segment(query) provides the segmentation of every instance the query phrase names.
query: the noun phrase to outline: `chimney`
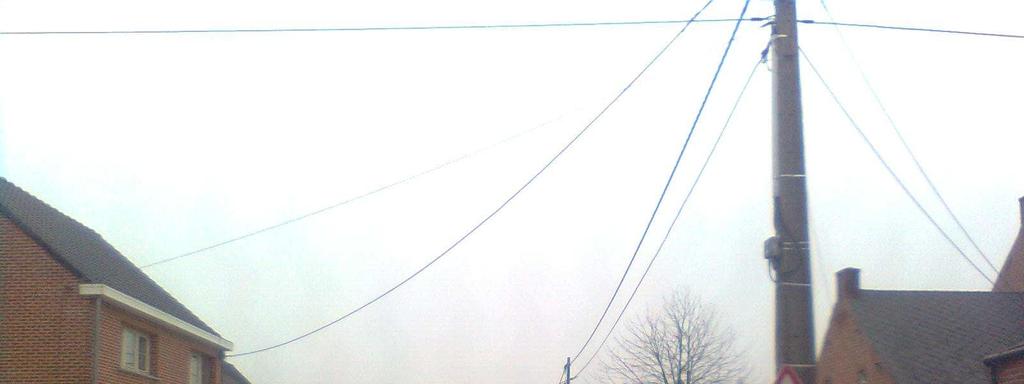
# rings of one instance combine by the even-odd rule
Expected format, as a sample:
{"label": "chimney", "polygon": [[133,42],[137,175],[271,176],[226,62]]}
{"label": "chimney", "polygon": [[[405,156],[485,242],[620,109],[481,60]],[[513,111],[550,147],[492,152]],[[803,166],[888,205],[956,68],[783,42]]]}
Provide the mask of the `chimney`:
{"label": "chimney", "polygon": [[858,297],[860,289],[859,269],[855,268],[845,268],[836,273],[838,299],[841,301],[847,298],[853,299]]}
{"label": "chimney", "polygon": [[1021,197],[1019,200],[1021,208],[1021,221],[1023,227],[1024,225],[1024,197]]}

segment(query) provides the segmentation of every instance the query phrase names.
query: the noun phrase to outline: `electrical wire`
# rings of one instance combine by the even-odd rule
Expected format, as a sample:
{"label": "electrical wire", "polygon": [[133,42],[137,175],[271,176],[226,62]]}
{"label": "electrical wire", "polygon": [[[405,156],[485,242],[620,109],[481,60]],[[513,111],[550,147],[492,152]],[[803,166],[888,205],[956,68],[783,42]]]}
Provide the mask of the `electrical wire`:
{"label": "electrical wire", "polygon": [[446,161],[430,168],[366,192],[299,215],[256,230],[170,257],[148,263],[138,268],[143,269],[174,261],[183,258],[195,255],[267,232],[326,212],[406,183],[426,175],[437,171],[509,142],[550,124],[562,118],[560,115],[559,117],[502,139],[485,146]]}
{"label": "electrical wire", "polygon": [[[992,270],[998,273],[998,269],[987,255],[979,246],[974,238],[962,223],[944,198],[903,135],[876,90],[873,86],[860,63],[856,58],[852,49],[838,25],[833,25],[834,29],[847,53],[859,73],[862,80],[887,120],[903,147],[909,155],[913,162],[933,193],[975,250]],[[830,21],[835,22],[834,17],[824,0],[819,1]]]}
{"label": "electrical wire", "polygon": [[[320,32],[358,32],[391,31],[447,30],[514,29],[614,26],[625,26],[694,23],[712,23],[742,21],[756,22],[767,21],[769,17],[753,17],[741,19],[657,20],[619,21],[575,22],[500,24],[446,25],[407,26],[347,27],[252,28],[196,29],[141,30],[96,30],[0,31],[0,35],[18,36],[63,35],[138,35],[183,34],[258,33],[297,33]],[[806,19],[796,21],[804,24],[833,25],[837,26],[939,33],[1010,38],[1024,38],[1024,35],[917,27],[812,20]]]}
{"label": "electrical wire", "polygon": [[1024,39],[1024,35],[1016,34],[995,33],[945,29],[901,26],[874,24],[840,22],[830,21],[802,20],[798,20],[799,23],[814,25],[831,25],[843,27],[871,28],[876,29],[910,31],[939,33],[978,36]]}
{"label": "electrical wire", "polygon": [[[820,280],[814,283],[812,287],[817,288],[817,292],[825,295],[823,300],[813,300],[814,303],[822,307],[821,313],[829,313],[830,308],[833,298],[832,286],[829,282],[829,270],[825,262],[824,255],[819,244],[821,238],[816,230],[818,224],[815,218],[815,208],[809,205],[807,214],[808,222],[810,250],[810,257],[816,263],[820,276]],[[821,289],[824,285],[824,290]]]}
{"label": "electrical wire", "polygon": [[927,219],[971,266],[990,283],[994,284],[994,281],[972,260],[965,253],[950,236],[927,211],[923,206],[913,195],[909,189],[901,179],[884,159],[881,154],[853,118],[805,52],[800,48],[800,53],[814,73],[850,123],[864,141],[869,147],[875,156],[881,163],[907,196]]}
{"label": "electrical wire", "polygon": [[762,55],[751,70],[744,83],[723,125],[708,154],[676,213],[659,245],[629,297],[605,336],[586,363],[577,372],[577,376],[583,373],[599,354],[602,348],[607,342],[629,307],[645,279],[662,250],[687,204],[696,188],[721,141],[742,99],[761,64],[765,62],[766,57]]}
{"label": "electrical wire", "polygon": [[[651,226],[655,216],[663,201],[666,192],[670,183],[676,172],[682,156],[686,149],[692,136],[695,127],[695,123],[684,141],[682,148],[659,198],[631,257],[605,308],[602,312],[588,338],[571,360],[570,364],[576,361],[593,339],[601,324],[607,315],[629,272],[637,256],[639,250]],[[661,52],[666,51],[687,29],[692,24],[687,24],[675,34],[663,48]],[[707,9],[714,0],[708,0],[694,15],[691,19],[696,19],[703,12]],[[704,105],[702,104],[700,109],[703,110]],[[700,113],[697,114],[699,119]]]}
{"label": "electrical wire", "polygon": [[826,297],[830,302],[833,296],[831,285],[828,282],[828,271],[824,262],[824,255],[819,246],[819,237],[815,229],[816,225],[812,215],[813,211],[809,210],[809,229],[811,239],[810,243],[812,252],[812,257],[818,265],[821,276],[821,282],[814,286],[824,286]]}
{"label": "electrical wire", "polygon": [[[642,246],[672,182],[709,99],[726,60],[740,26],[740,22],[736,22],[725,47],[724,51],[696,114],[671,171],[648,221],[618,284],[613,292],[612,296],[594,327],[587,340],[573,358],[572,361],[576,361],[592,340],[611,307],[627,276]],[[745,0],[739,19],[743,18],[749,6],[749,0]],[[698,14],[708,7],[713,0],[709,0],[698,13]]]}
{"label": "electrical wire", "polygon": [[590,129],[648,70],[664,53],[671,43],[660,50],[603,108],[566,144],[537,172],[495,209],[467,232],[442,252],[413,273],[390,288],[362,305],[319,327],[300,335],[274,345],[247,352],[228,355],[225,357],[237,357],[251,355],[271,350],[296,342],[319,332],[355,314],[390,294],[417,276],[449,253],[499,212],[528,187]]}
{"label": "electrical wire", "polygon": [[126,35],[149,34],[196,34],[219,33],[293,33],[316,32],[360,32],[383,31],[451,30],[508,29],[549,28],[574,27],[613,26],[648,25],[694,23],[712,23],[742,21],[766,21],[767,17],[756,17],[741,20],[733,19],[666,20],[618,21],[545,23],[457,25],[407,26],[353,27],[295,28],[264,28],[200,29],[144,30],[52,31],[0,31],[0,35]]}

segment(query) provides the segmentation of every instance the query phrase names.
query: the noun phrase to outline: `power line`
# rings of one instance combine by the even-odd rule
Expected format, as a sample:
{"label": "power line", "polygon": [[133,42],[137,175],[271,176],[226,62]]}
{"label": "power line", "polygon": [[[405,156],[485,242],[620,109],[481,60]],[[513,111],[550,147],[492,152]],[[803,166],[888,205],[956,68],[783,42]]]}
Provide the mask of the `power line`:
{"label": "power line", "polygon": [[336,319],[308,332],[283,342],[267,347],[247,352],[229,355],[225,357],[237,357],[255,354],[278,348],[306,338],[344,320],[376,302],[402,286],[417,276],[449,253],[510,203],[530,185],[590,129],[647,71],[663,54],[667,50],[668,45],[653,57],[624,87],[566,144],[538,171],[532,176],[518,189],[506,199],[495,209],[467,232],[438,255],[413,273],[376,297]]}
{"label": "power line", "polygon": [[[944,198],[928,174],[897,126],[894,120],[867,76],[865,71],[856,58],[852,49],[839,27],[833,25],[837,34],[849,57],[858,71],[862,80],[889,123],[903,147],[907,152],[918,170],[947,213],[953,220],[961,232],[965,235],[969,242],[992,270],[998,274],[999,270],[977,243],[974,238],[965,227]],[[834,23],[834,18],[825,1],[821,0],[821,4],[829,19]]]}
{"label": "power line", "polygon": [[[186,29],[148,30],[80,30],[20,31],[0,31],[0,35],[17,36],[66,35],[148,35],[171,34],[274,33],[346,32],[403,31],[438,30],[522,29],[612,26],[626,26],[694,23],[713,23],[743,21],[754,22],[769,21],[770,17],[754,17],[742,19],[727,19],[663,20],[572,22],[501,24],[437,25],[413,26],[340,27],[259,28]],[[797,21],[804,24],[833,25],[837,26],[940,33],[1009,38],[1024,38],[1024,35],[917,27],[824,21],[806,19]]]}
{"label": "power line", "polygon": [[562,117],[557,118],[520,132],[495,142],[439,164],[433,167],[361,194],[317,209],[259,229],[174,256],[152,262],[138,267],[142,269],[155,266],[198,254],[258,235],[326,212],[406,183],[472,157],[480,153],[497,147],[550,124]]}
{"label": "power line", "polygon": [[[833,299],[832,285],[829,282],[829,269],[827,269],[824,259],[824,252],[821,251],[820,240],[821,238],[816,230],[818,225],[814,215],[814,207],[808,205],[808,223],[811,257],[817,265],[821,276],[820,280],[817,284],[813,284],[819,293],[825,293],[825,300],[814,300],[814,303],[822,305],[823,312],[828,313],[829,309],[829,304]],[[821,289],[824,285],[824,291]]]}
{"label": "power line", "polygon": [[733,117],[757,70],[765,60],[766,56],[762,55],[751,70],[736,99],[719,133],[701,167],[677,211],[657,249],[644,270],[631,294],[605,336],[589,359],[577,373],[579,376],[591,364],[606,343],[621,320],[662,250],[689,200],[697,186],[721,141]]}
{"label": "power line", "polygon": [[876,157],[918,209],[969,264],[988,281],[994,284],[993,280],[973,261],[964,252],[949,235],[927,211],[923,206],[913,195],[906,185],[890,166],[884,159],[881,154],[859,126],[817,69],[806,53],[801,48],[800,52],[809,66],[850,123],[868,146]]}
{"label": "power line", "polygon": [[[664,186],[642,234],[635,248],[627,266],[607,305],[587,340],[573,358],[575,362],[592,340],[611,307],[640,250],[666,195],[705,108],[720,74],[739,28],[741,22],[737,21],[732,31],[722,55],[685,139],[668,178]],[[745,0],[739,19],[743,19],[749,5],[749,0]],[[713,0],[709,0],[694,16],[694,19],[709,6]],[[676,37],[683,32],[681,30]]]}
{"label": "power line", "polygon": [[345,27],[301,28],[265,28],[195,29],[149,30],[104,30],[88,31],[84,30],[70,31],[0,31],[0,35],[127,35],[150,34],[198,34],[221,33],[296,33],[319,32],[357,32],[390,31],[449,30],[511,29],[548,28],[577,27],[649,25],[693,23],[712,23],[742,21],[766,21],[767,17],[756,17],[741,20],[733,19],[666,20],[614,21],[511,24],[440,25],[416,26]]}
{"label": "power line", "polygon": [[[829,274],[824,262],[824,255],[819,246],[820,241],[820,237],[815,229],[817,226],[813,217],[809,214],[808,216],[810,221],[809,230],[811,239],[810,243],[814,258],[818,265],[819,270],[821,273],[821,284],[814,284],[819,287],[824,286],[826,295],[826,299],[830,302],[833,296],[831,285],[827,283]],[[813,213],[814,212],[809,209],[809,213]]]}
{"label": "power line", "polygon": [[[295,342],[310,336],[323,330],[355,314],[381,299],[399,288],[414,278],[441,259],[498,213],[543,173],[547,169],[571,146],[582,136],[597,119],[596,117],[580,131],[537,172],[525,183],[487,216],[437,256],[408,276],[390,288],[364,304],[334,320],[294,338],[271,346],[247,352],[228,355],[225,357],[236,357],[250,355],[278,348]],[[609,105],[598,116],[608,109]]]}
{"label": "power line", "polygon": [[934,28],[915,27],[858,23],[852,23],[829,21],[803,20],[798,20],[799,23],[807,24],[828,25],[847,27],[870,28],[876,29],[927,32],[964,35],[1009,38],[1024,39],[1024,35],[1014,34],[997,33],[957,30]]}
{"label": "power line", "polygon": [[[611,307],[629,271],[637,256],[639,250],[650,228],[656,214],[663,200],[669,184],[674,176],[682,156],[688,145],[693,132],[692,127],[684,142],[680,153],[670,174],[666,184],[660,196],[631,257],[623,273],[606,306],[587,339],[570,361],[570,364],[576,361],[592,340]],[[688,23],[683,26],[664,46],[658,54],[659,56],[669,49],[674,42],[684,33],[691,24]],[[708,0],[693,16],[691,19],[696,19],[703,12],[707,9],[714,0]],[[703,109],[703,103],[700,108]]]}

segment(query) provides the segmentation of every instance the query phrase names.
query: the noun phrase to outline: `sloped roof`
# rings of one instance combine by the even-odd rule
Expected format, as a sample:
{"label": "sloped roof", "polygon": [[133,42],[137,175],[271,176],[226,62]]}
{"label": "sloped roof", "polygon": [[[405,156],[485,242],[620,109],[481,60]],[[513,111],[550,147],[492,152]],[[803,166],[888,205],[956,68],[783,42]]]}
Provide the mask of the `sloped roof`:
{"label": "sloped roof", "polygon": [[1024,343],[1012,347],[1008,350],[998,352],[990,355],[985,358],[986,365],[993,366],[997,366],[1008,360],[1017,358],[1024,354]]}
{"label": "sloped roof", "polygon": [[1021,212],[1021,228],[1002,267],[999,272],[997,279],[993,286],[993,291],[1006,292],[1019,292],[1024,291],[1024,197],[1019,199]]}
{"label": "sloped roof", "polygon": [[882,361],[883,366],[889,370],[897,383],[938,383],[991,384],[990,370],[982,361],[988,356],[1008,349],[1024,341],[1024,293],[925,291],[888,291],[860,290],[856,298],[851,298],[851,309],[861,331],[871,342]]}
{"label": "sloped roof", "polygon": [[223,362],[222,367],[222,384],[251,384],[241,373],[236,367],[231,364],[227,362]]}
{"label": "sloped roof", "polygon": [[90,283],[104,284],[167,313],[212,334],[218,334],[151,279],[97,233],[45,203],[1,177],[0,178],[0,211],[79,277]]}

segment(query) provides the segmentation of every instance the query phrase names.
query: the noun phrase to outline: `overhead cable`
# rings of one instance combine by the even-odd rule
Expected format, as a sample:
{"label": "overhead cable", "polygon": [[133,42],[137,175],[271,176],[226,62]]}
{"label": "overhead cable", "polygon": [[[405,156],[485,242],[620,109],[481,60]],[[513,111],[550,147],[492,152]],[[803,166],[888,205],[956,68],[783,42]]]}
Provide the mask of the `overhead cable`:
{"label": "overhead cable", "polygon": [[[863,82],[889,123],[899,141],[910,157],[918,170],[947,213],[953,220],[975,250],[992,270],[998,274],[999,270],[977,243],[974,238],[961,222],[930,177],[898,127],[895,121],[878,94],[860,63],[856,58],[852,48],[845,38],[844,34],[838,26],[833,25],[838,36],[850,59],[856,68]],[[821,4],[829,19],[834,22],[834,17],[824,0],[821,0]]]}
{"label": "overhead cable", "polygon": [[859,135],[868,146],[874,155],[884,167],[890,176],[894,179],[905,194],[914,204],[917,208],[927,219],[971,266],[987,281],[994,284],[994,282],[956,243],[950,236],[927,211],[920,202],[916,199],[912,193],[902,180],[885,160],[879,151],[856,122],[818,70],[805,52],[801,48],[800,52],[813,72],[821,82],[823,86]]}
{"label": "overhead cable", "polygon": [[540,169],[495,209],[438,255],[414,272],[387,290],[360,306],[321,326],[305,333],[274,345],[247,352],[229,355],[225,357],[237,357],[251,355],[271,350],[296,342],[319,332],[352,316],[396,290],[414,278],[448,254],[510,203],[530,185],[590,129],[647,71],[662,55],[666,51],[668,46],[666,46],[653,57],[594,117]]}
{"label": "overhead cable", "polygon": [[[606,306],[588,337],[570,362],[570,365],[576,361],[592,340],[611,307],[638,253],[640,247],[649,230],[657,211],[661,204],[665,194],[664,189],[657,202],[654,210],[629,261],[624,272],[612,294]],[[667,42],[659,53],[659,56],[670,48],[674,43],[688,28],[691,24],[687,23]],[[693,16],[691,19],[696,19],[703,12],[707,9],[714,0],[708,0]],[[670,182],[675,173],[679,163],[678,159],[673,168],[668,180]],[[693,131],[691,130],[686,139],[683,145],[683,152],[685,150]],[[668,185],[664,186],[667,190]],[[679,154],[681,159],[682,153]]]}
{"label": "overhead cable", "polygon": [[[640,20],[634,21],[559,22],[545,23],[495,24],[442,25],[405,26],[335,27],[293,27],[258,28],[168,29],[77,30],[4,31],[0,31],[0,35],[17,36],[68,35],[151,35],[174,34],[227,34],[250,33],[290,33],[402,31],[447,30],[521,29],[580,27],[680,24],[691,22],[688,20]],[[797,20],[802,24],[833,25],[837,26],[924,32],[1024,39],[1024,35],[1015,34],[971,31],[890,25],[809,20],[811,19]],[[695,23],[715,23],[739,21],[760,22],[769,20],[769,17],[753,17],[740,20],[734,19],[700,19],[691,21]]]}
{"label": "overhead cable", "polygon": [[[594,327],[588,338],[573,358],[573,361],[577,360],[592,340],[607,315],[629,272],[647,236],[667,193],[702,115],[720,74],[739,28],[741,22],[736,22],[725,47],[724,51],[698,109],[673,166],[640,238],[626,267],[609,301]],[[743,19],[749,5],[749,0],[745,0],[739,19]],[[699,12],[694,16],[695,18],[709,6],[713,0],[709,0]],[[681,30],[676,37],[683,32]]]}
{"label": "overhead cable", "polygon": [[662,250],[698,184],[702,178],[732,119],[757,70],[764,61],[766,56],[762,56],[755,64],[746,79],[724,123],[709,152],[670,224],[657,248],[626,302],[604,337],[585,364],[577,371],[576,375],[581,375],[597,356],[612,334],[626,312]]}
{"label": "overhead cable", "polygon": [[612,21],[506,24],[441,25],[413,26],[344,27],[300,28],[239,28],[217,29],[181,29],[159,30],[91,30],[41,31],[0,31],[0,35],[113,35],[198,34],[223,33],[297,33],[320,32],[353,32],[398,31],[446,30],[516,29],[579,27],[649,25],[695,23],[715,23],[741,21],[766,21],[767,17],[756,17],[742,20],[730,19],[669,20]]}
{"label": "overhead cable", "polygon": [[831,25],[843,27],[869,28],[876,29],[909,31],[939,33],[978,36],[1024,39],[1024,35],[1015,34],[984,32],[946,29],[902,26],[890,25],[855,23],[828,21],[804,20],[798,20],[799,23],[814,25]]}
{"label": "overhead cable", "polygon": [[138,267],[142,269],[152,267],[208,251],[273,230],[283,227],[326,212],[409,182],[452,165],[509,142],[550,124],[560,118],[549,121],[507,137],[472,151],[438,164],[435,166],[363,193],[293,217],[243,234],[176,255],[148,263]]}

